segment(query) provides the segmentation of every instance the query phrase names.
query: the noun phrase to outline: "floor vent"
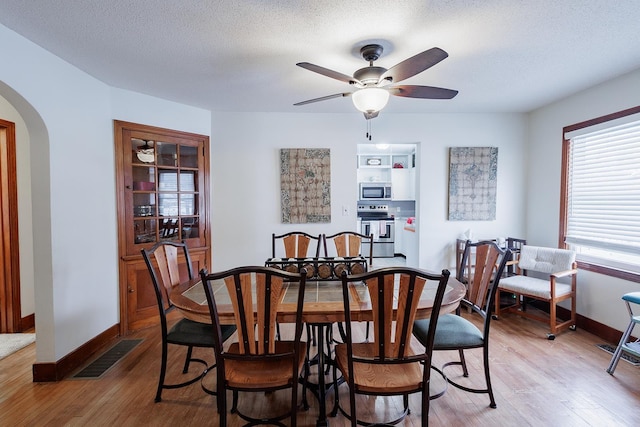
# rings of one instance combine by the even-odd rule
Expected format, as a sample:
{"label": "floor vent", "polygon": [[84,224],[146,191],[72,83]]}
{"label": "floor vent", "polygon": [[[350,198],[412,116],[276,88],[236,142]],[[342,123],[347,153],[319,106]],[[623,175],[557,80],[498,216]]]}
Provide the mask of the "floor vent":
{"label": "floor vent", "polygon": [[143,340],[141,339],[134,340],[121,340],[111,348],[73,376],[73,378],[88,379],[97,379],[135,347]]}
{"label": "floor vent", "polygon": [[[621,359],[635,366],[640,366],[640,359],[624,351],[623,351],[621,355]],[[616,351],[616,347],[606,344],[600,344],[596,346],[612,355]]]}

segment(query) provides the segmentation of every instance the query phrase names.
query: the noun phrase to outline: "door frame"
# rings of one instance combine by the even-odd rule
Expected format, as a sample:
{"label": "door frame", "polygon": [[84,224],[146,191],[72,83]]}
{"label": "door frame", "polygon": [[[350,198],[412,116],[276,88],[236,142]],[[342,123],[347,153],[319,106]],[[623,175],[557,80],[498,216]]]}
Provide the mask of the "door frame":
{"label": "door frame", "polygon": [[0,119],[0,227],[2,234],[0,238],[0,263],[2,267],[0,271],[0,333],[22,332],[20,284],[20,274],[18,224],[17,180],[15,123]]}

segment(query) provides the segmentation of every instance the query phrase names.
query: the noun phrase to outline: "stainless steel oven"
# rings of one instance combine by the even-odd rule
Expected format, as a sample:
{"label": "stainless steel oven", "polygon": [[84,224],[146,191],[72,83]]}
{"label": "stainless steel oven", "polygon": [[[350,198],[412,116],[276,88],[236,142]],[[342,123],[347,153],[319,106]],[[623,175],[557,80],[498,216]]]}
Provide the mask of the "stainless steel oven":
{"label": "stainless steel oven", "polygon": [[[360,232],[365,235],[373,235],[373,257],[394,257],[395,227],[394,218],[388,215],[388,205],[358,205],[358,216],[361,221],[361,228]],[[369,243],[362,243],[362,253],[369,253]]]}

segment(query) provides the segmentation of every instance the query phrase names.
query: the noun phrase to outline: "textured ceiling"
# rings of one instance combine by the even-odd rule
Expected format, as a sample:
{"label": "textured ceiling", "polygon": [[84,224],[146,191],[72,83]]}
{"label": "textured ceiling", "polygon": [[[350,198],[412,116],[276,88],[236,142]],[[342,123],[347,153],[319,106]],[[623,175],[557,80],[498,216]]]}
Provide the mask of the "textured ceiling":
{"label": "textured ceiling", "polygon": [[355,112],[350,100],[339,98],[294,108],[295,102],[351,90],[347,84],[294,66],[304,60],[348,75],[367,65],[357,52],[366,42],[379,42],[386,50],[375,64],[387,68],[434,45],[450,53],[447,59],[402,83],[445,87],[460,91],[454,100],[426,100],[392,97],[384,112],[525,112],[640,67],[640,6],[637,0],[520,0],[451,1],[395,0],[276,0],[182,0],[178,1],[154,0],[0,0],[0,22],[61,58],[110,85],[216,111],[297,112]]}

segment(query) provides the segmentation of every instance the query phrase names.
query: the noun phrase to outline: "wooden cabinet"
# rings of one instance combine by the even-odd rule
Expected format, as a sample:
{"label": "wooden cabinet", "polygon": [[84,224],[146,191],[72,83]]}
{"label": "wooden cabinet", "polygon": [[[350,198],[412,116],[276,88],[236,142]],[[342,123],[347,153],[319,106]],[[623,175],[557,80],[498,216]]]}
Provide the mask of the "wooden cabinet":
{"label": "wooden cabinet", "polygon": [[[189,247],[195,273],[207,265],[210,258],[209,196],[209,137],[195,134],[119,121],[114,121],[116,161],[116,173],[118,224],[118,240],[120,279],[120,321],[122,334],[148,325],[154,322],[158,314],[153,287],[140,251],[162,240],[185,241]],[[188,276],[185,264],[181,276],[186,280]]]}

